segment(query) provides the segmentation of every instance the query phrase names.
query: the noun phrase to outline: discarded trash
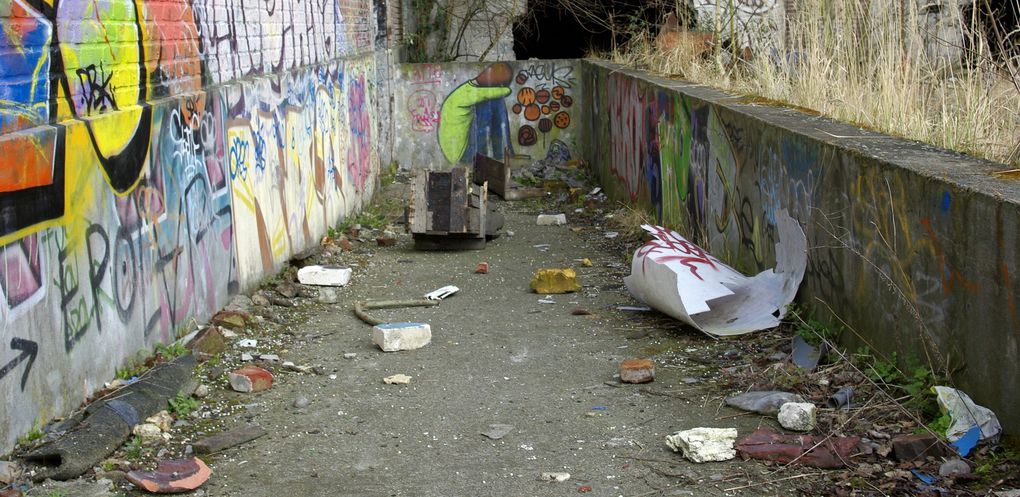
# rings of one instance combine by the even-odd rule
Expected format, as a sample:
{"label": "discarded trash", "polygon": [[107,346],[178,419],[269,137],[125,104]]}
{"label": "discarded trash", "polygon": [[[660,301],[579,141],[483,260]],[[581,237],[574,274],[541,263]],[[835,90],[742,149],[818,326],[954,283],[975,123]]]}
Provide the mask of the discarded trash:
{"label": "discarded trash", "polygon": [[981,439],[981,428],[975,425],[962,436],[951,444],[960,456],[964,457],[968,456],[971,450],[976,447]]}
{"label": "discarded trash", "polygon": [[244,393],[254,393],[268,390],[273,385],[273,376],[269,371],[252,365],[249,365],[229,373],[228,377],[231,388],[236,391]]}
{"label": "discarded trash", "polygon": [[734,428],[706,428],[702,427],[683,431],[679,431],[666,437],[667,445],[676,452],[681,452],[685,457],[693,462],[698,463],[717,461],[725,461],[735,457],[734,444],[738,431]]}
{"label": "discarded trash", "polygon": [[628,358],[621,362],[619,369],[620,381],[626,383],[638,384],[642,383],[653,382],[655,375],[655,368],[653,360],[642,358]]}
{"label": "discarded trash", "polygon": [[605,238],[610,239],[614,239],[618,237],[619,236],[619,232],[612,231],[608,231],[604,233]]}
{"label": "discarded trash", "polygon": [[569,480],[571,474],[564,472],[543,472],[540,477],[541,482],[542,481],[563,482]]}
{"label": "discarded trash", "polygon": [[240,347],[249,348],[253,348],[257,347],[258,342],[254,339],[243,339],[238,342],[238,346]]}
{"label": "discarded trash", "polygon": [[760,428],[752,434],[736,443],[736,449],[743,457],[769,460],[784,463],[795,462],[799,464],[821,468],[838,468],[843,466],[855,449],[860,441],[858,437],[819,436],[803,435],[781,435],[768,428]]}
{"label": "discarded trash", "polygon": [[181,493],[196,489],[205,483],[213,473],[206,464],[195,456],[189,459],[173,460],[164,460],[159,463],[155,471],[129,471],[126,476],[131,483],[151,493]]}
{"label": "discarded trash", "polygon": [[791,354],[792,362],[799,367],[808,371],[812,371],[816,369],[821,359],[827,352],[828,346],[823,342],[817,346],[809,344],[801,335],[795,335],[792,342],[792,352]]}
{"label": "discarded trash", "polygon": [[779,391],[753,391],[731,396],[725,399],[725,403],[732,407],[748,411],[766,415],[776,415],[782,405],[791,402],[804,402],[803,398],[796,394]]}
{"label": "discarded trash", "polygon": [[352,268],[342,268],[338,266],[325,266],[313,265],[300,268],[297,274],[299,282],[306,285],[327,286],[344,286],[348,284],[352,275]]}
{"label": "discarded trash", "polygon": [[565,269],[541,269],[536,272],[531,281],[531,287],[536,293],[545,294],[559,294],[575,292],[581,289],[581,287],[577,280],[576,272],[572,269],[567,268]]}
{"label": "discarded trash", "polygon": [[931,475],[922,472],[916,469],[912,469],[911,473],[925,484],[927,485],[931,485],[935,482],[937,478]]}
{"label": "discarded trash", "polygon": [[893,452],[897,460],[906,462],[909,461],[922,460],[928,457],[941,457],[946,455],[945,447],[942,441],[937,437],[929,433],[912,434],[895,436],[891,441]]}
{"label": "discarded trash", "polygon": [[489,271],[489,264],[486,262],[482,262],[477,264],[475,270],[473,271],[477,274],[487,274]]}
{"label": "discarded trash", "polygon": [[723,263],[677,233],[662,227],[643,225],[644,229],[655,238],[638,249],[633,258],[631,274],[624,279],[627,288],[635,298],[710,335],[730,336],[778,326],[802,281],[806,266],[806,238],[798,222],[782,210],[777,213],[777,230],[779,241],[776,245],[777,267],[749,278]]}
{"label": "discarded trash", "polygon": [[833,408],[841,408],[848,411],[850,408],[854,392],[853,387],[844,387],[839,390],[830,397],[827,402],[828,407]]}
{"label": "discarded trash", "polygon": [[458,292],[459,288],[455,286],[448,285],[429,293],[424,296],[425,299],[430,300],[442,300]]}
{"label": "discarded trash", "polygon": [[384,351],[388,352],[418,349],[430,343],[432,336],[430,325],[425,323],[389,323],[374,326],[372,334],[372,341]]}
{"label": "discarded trash", "polygon": [[650,307],[644,306],[617,306],[617,310],[621,311],[630,312],[648,312],[652,310]]}
{"label": "discarded trash", "polygon": [[240,356],[240,360],[243,362],[248,362],[252,361],[254,358],[253,354],[247,353],[242,353]]}
{"label": "discarded trash", "polygon": [[786,429],[790,430],[807,432],[813,430],[816,425],[816,406],[811,403],[789,402],[781,406],[778,413],[777,418],[781,426]]}
{"label": "discarded trash", "polygon": [[439,305],[440,300],[402,300],[400,301],[369,301],[363,302],[359,301],[354,303],[354,312],[356,316],[364,322],[373,326],[383,324],[383,321],[370,316],[364,311],[372,309],[385,309],[409,307],[431,307]]}
{"label": "discarded trash", "polygon": [[950,477],[962,475],[967,475],[971,473],[971,466],[966,462],[957,458],[953,458],[940,465],[939,470],[939,477]]}
{"label": "discarded trash", "polygon": [[980,428],[981,432],[980,440],[997,440],[1002,428],[994,412],[987,408],[975,404],[967,394],[959,390],[943,386],[934,386],[933,390],[937,397],[937,401],[941,409],[949,414],[952,419],[952,423],[945,436],[951,441],[956,441],[965,435],[972,427],[976,426]]}
{"label": "discarded trash", "polygon": [[565,214],[558,214],[552,215],[548,214],[544,214],[537,217],[537,225],[542,226],[548,226],[563,225],[567,224],[567,220]]}
{"label": "discarded trash", "polygon": [[593,266],[593,262],[588,258],[583,258],[580,262],[582,267],[591,267]]}
{"label": "discarded trash", "polygon": [[278,355],[274,354],[261,354],[259,357],[260,360],[270,362],[278,362],[280,361],[280,357]]}
{"label": "discarded trash", "polygon": [[310,400],[306,397],[302,395],[298,395],[295,399],[292,404],[294,408],[300,409],[304,409],[310,405]]}
{"label": "discarded trash", "polygon": [[489,424],[489,430],[481,433],[484,436],[490,439],[494,440],[498,440],[504,437],[510,433],[514,428],[512,425],[504,424]]}
{"label": "discarded trash", "polygon": [[589,485],[581,485],[577,487],[577,491],[580,493],[584,493],[591,492],[593,488]]}
{"label": "discarded trash", "polygon": [[255,424],[251,424],[196,441],[193,445],[193,450],[199,455],[219,452],[228,448],[236,446],[258,438],[268,433],[260,426]]}
{"label": "discarded trash", "polygon": [[404,385],[409,384],[412,377],[404,374],[396,374],[384,378],[383,380],[385,384],[396,385]]}
{"label": "discarded trash", "polygon": [[556,302],[550,297],[552,296],[546,296],[545,298],[537,300],[539,304],[555,304]]}

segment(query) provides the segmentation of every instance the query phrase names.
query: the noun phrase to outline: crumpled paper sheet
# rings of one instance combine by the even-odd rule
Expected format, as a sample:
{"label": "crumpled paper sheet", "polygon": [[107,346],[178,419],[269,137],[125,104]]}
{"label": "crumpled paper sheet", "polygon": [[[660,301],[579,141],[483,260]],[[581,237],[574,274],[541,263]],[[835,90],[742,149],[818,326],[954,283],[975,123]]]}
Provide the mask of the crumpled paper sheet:
{"label": "crumpled paper sheet", "polygon": [[674,231],[656,226],[642,225],[655,238],[638,249],[633,259],[631,275],[623,278],[627,288],[635,298],[710,335],[717,336],[738,335],[778,326],[798,290],[806,269],[806,237],[798,222],[781,209],[776,216],[779,241],[776,245],[777,268],[764,271],[753,277],[748,277],[733,269]]}

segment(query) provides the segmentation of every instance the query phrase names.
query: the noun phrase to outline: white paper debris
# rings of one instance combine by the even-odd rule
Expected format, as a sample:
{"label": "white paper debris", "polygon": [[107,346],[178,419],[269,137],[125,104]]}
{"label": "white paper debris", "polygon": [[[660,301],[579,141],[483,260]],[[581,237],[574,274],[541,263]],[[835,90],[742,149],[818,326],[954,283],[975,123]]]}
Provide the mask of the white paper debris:
{"label": "white paper debris", "polygon": [[677,233],[662,227],[642,225],[655,238],[638,249],[633,259],[631,275],[623,279],[627,287],[635,298],[666,314],[685,322],[706,333],[715,336],[732,336],[778,326],[799,287],[806,269],[806,237],[798,222],[781,209],[776,216],[779,241],[776,245],[777,268],[764,271],[753,277],[748,277],[723,263]]}
{"label": "white paper debris", "polygon": [[448,285],[427,294],[424,297],[429,300],[442,300],[459,291],[459,287]]}

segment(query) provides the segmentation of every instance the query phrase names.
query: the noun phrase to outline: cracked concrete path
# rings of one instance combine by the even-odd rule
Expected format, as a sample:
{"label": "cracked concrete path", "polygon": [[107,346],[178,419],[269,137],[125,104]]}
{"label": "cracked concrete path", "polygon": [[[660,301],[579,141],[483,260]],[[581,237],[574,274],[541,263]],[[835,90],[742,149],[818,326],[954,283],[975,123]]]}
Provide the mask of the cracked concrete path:
{"label": "cracked concrete path", "polygon": [[[508,229],[516,234],[492,241],[484,251],[416,252],[409,236],[402,236],[396,248],[372,248],[337,304],[311,304],[295,312],[305,320],[290,326],[276,347],[260,350],[300,364],[325,366],[326,375],[277,372],[274,388],[258,395],[236,394],[215,383],[213,401],[235,405],[236,414],[223,420],[225,428],[253,421],[268,429],[269,435],[211,457],[214,476],[204,488],[206,495],[243,496],[526,496],[571,495],[588,490],[594,496],[723,495],[725,489],[765,480],[770,469],[756,462],[734,461],[696,465],[675,454],[663,443],[666,434],[695,427],[737,427],[742,437],[754,430],[759,421],[721,406],[723,393],[714,384],[719,367],[689,359],[721,356],[723,345],[655,314],[618,311],[617,305],[635,305],[621,281],[630,269],[618,252],[606,252],[601,232],[591,225],[576,233],[567,226],[535,226],[539,203],[502,203]],[[415,351],[383,353],[370,342],[371,329],[350,312],[354,300],[419,298],[425,293],[451,283],[462,290],[435,308],[374,311],[383,320],[428,322],[433,330],[432,344]],[[552,297],[556,304],[540,304],[528,284],[536,268],[574,267],[584,291]],[[628,357],[651,357],[658,364],[656,381],[643,385],[619,384],[614,377],[620,361]],[[790,487],[760,486],[742,490],[738,494],[790,494]],[[514,429],[497,441],[482,435],[493,424],[511,425]],[[569,472],[569,480],[557,484],[538,480],[543,472]],[[399,373],[413,376],[409,385],[385,385],[382,378]],[[310,406],[298,410],[291,405],[299,395],[309,398]],[[490,274],[473,274],[477,262],[489,262]],[[592,259],[594,267],[581,267],[580,258]],[[586,309],[591,315],[572,315],[574,309]]]}

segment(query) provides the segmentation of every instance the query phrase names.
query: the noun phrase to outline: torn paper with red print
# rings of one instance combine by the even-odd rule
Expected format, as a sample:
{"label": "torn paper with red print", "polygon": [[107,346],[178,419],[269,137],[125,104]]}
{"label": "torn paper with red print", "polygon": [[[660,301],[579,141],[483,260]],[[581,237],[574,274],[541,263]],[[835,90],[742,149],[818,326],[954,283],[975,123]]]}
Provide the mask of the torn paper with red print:
{"label": "torn paper with red print", "polygon": [[806,269],[806,237],[798,222],[781,209],[776,216],[776,231],[778,238],[775,248],[777,263],[775,269],[766,270],[753,277],[748,277],[733,269],[674,231],[656,226],[642,225],[655,238],[638,249],[633,258],[631,275],[623,279],[627,287],[635,298],[664,313],[691,325],[701,331],[714,336],[731,336],[777,327],[796,294]]}

